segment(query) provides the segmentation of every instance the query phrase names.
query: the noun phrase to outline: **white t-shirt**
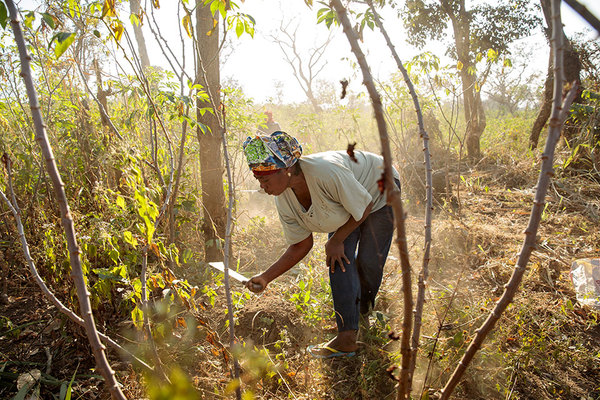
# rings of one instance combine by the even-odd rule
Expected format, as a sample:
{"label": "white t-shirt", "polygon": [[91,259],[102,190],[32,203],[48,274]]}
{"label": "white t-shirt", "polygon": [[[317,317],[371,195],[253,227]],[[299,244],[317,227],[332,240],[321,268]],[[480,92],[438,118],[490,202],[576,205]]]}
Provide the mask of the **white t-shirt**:
{"label": "white t-shirt", "polygon": [[[372,213],[384,207],[386,203],[384,195],[379,192],[377,181],[381,178],[383,170],[383,158],[376,154],[360,151],[353,152],[358,162],[352,161],[345,151],[330,151],[304,156],[298,161],[304,175],[310,194],[312,203],[308,211],[300,204],[291,188],[287,188],[281,195],[275,197],[275,201],[287,244],[295,244],[305,239],[313,232],[334,232],[352,217],[356,220],[360,220],[368,204],[373,201]],[[398,179],[398,172],[394,169],[394,177]]]}

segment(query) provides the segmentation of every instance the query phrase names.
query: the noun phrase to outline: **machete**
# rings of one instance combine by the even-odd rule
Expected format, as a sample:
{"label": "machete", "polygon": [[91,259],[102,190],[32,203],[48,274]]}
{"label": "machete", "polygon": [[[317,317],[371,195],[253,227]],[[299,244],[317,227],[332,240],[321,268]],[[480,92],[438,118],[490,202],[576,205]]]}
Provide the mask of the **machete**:
{"label": "machete", "polygon": [[[244,285],[250,280],[241,274],[229,268],[228,269],[228,275],[235,280],[236,280]],[[218,270],[223,273],[225,273],[225,267],[223,262],[209,262],[208,264],[212,267]],[[261,285],[253,283],[253,288],[257,290],[261,289]]]}

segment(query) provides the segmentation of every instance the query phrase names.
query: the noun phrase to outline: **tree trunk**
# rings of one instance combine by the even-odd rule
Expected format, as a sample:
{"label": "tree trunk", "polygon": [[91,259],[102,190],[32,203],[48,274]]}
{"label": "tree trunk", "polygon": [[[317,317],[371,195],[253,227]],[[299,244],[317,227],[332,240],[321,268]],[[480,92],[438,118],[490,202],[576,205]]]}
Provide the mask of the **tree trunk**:
{"label": "tree trunk", "polygon": [[464,0],[459,1],[458,10],[455,10],[452,4],[447,0],[440,0],[441,7],[451,20],[453,30],[453,34],[457,55],[457,60],[463,65],[460,71],[463,93],[463,101],[466,126],[466,139],[467,153],[470,160],[477,160],[481,157],[480,144],[480,139],[486,125],[486,121],[485,114],[477,85],[477,77],[474,70],[475,66],[470,53],[470,27],[469,14],[466,10],[466,5]]}
{"label": "tree trunk", "polygon": [[[532,150],[537,148],[540,134],[549,118],[552,106],[553,89],[554,81],[553,73],[554,69],[552,48],[549,57],[547,76],[545,82],[542,103],[536,119],[531,130],[529,140],[529,148]],[[568,84],[574,82],[580,83],[580,73],[582,68],[579,56],[569,40],[565,36],[564,31],[561,30],[564,49],[563,54],[563,68],[565,79]],[[552,28],[550,5],[549,0],[541,0],[542,8],[547,25],[546,32],[547,38]],[[570,142],[572,140],[575,133],[571,126],[565,125],[563,132],[566,140]],[[577,103],[580,102],[582,96],[578,95],[573,102]]]}
{"label": "tree trunk", "polygon": [[554,79],[553,78],[552,54],[549,54],[550,59],[548,66],[547,74],[544,85],[543,99],[537,116],[530,133],[529,142],[529,148],[532,150],[536,149],[539,141],[539,136],[547,121],[550,115],[552,106],[553,86]]}
{"label": "tree trunk", "polygon": [[108,112],[108,108],[107,99],[111,89],[105,91],[102,87],[102,77],[100,68],[98,60],[94,58],[93,65],[96,75],[97,93],[97,97],[98,101],[103,108],[105,112],[100,111],[102,125],[110,129],[110,125],[107,116]]}
{"label": "tree trunk", "polygon": [[[225,236],[226,220],[226,212],[223,179],[224,170],[222,156],[221,136],[224,131],[219,121],[217,108],[220,103],[219,37],[218,32],[218,22],[215,26],[215,19],[211,13],[209,6],[204,6],[198,1],[196,14],[197,24],[198,52],[197,70],[198,80],[204,86],[213,104],[198,99],[198,110],[197,115],[198,121],[207,126],[208,130],[197,129],[197,134],[200,150],[200,159],[203,209],[204,211],[203,232],[205,243],[205,261],[217,261],[223,259],[222,240]],[[203,113],[199,111],[207,107],[213,107],[214,113],[208,112]],[[207,32],[212,32],[208,36]]]}
{"label": "tree trunk", "polygon": [[484,112],[479,90],[475,88],[476,81],[476,77],[466,72],[461,74],[463,85],[463,97],[466,127],[466,144],[468,157],[472,160],[478,160],[481,158],[480,139],[485,128],[486,124],[485,112]]}
{"label": "tree trunk", "polygon": [[[150,66],[150,63],[145,41],[145,40],[141,26],[141,21],[140,24],[132,23],[133,28],[135,37],[137,43],[139,55],[141,63],[143,69]],[[139,0],[130,0],[130,13],[138,16],[139,19],[140,5]]]}

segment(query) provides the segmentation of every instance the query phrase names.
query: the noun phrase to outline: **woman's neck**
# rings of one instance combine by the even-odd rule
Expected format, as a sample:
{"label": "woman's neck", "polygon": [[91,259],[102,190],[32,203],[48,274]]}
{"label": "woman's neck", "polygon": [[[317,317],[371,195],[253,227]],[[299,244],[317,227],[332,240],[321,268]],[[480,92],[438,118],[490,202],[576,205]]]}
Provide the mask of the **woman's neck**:
{"label": "woman's neck", "polygon": [[296,175],[292,173],[288,186],[289,187],[297,194],[300,193],[308,192],[308,188],[305,177],[302,171]]}
{"label": "woman's neck", "polygon": [[291,188],[300,204],[307,210],[311,207],[312,201],[310,193],[304,174],[301,172],[297,175],[291,175],[289,186]]}

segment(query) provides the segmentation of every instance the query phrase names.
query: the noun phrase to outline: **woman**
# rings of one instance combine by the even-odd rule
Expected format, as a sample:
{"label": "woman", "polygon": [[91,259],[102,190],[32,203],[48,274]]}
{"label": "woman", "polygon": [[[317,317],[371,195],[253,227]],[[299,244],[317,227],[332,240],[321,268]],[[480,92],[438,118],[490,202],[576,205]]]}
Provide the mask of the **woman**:
{"label": "woman", "polygon": [[[270,282],[290,269],[305,257],[313,245],[313,231],[330,233],[325,249],[338,331],[337,337],[324,344],[309,346],[308,352],[315,357],[322,358],[354,355],[357,348],[357,334],[360,316],[365,317],[372,307],[382,279],[383,269],[391,243],[394,227],[391,207],[387,205],[377,183],[382,174],[383,158],[368,152],[355,151],[353,159],[344,151],[333,151],[309,155],[301,158],[302,149],[297,140],[286,133],[278,131],[268,136],[248,137],[243,145],[248,164],[260,186],[267,194],[275,196],[275,201],[286,240],[289,246],[282,256],[264,272],[251,278],[246,287],[256,293],[263,291]],[[398,173],[393,171],[397,182]]]}

